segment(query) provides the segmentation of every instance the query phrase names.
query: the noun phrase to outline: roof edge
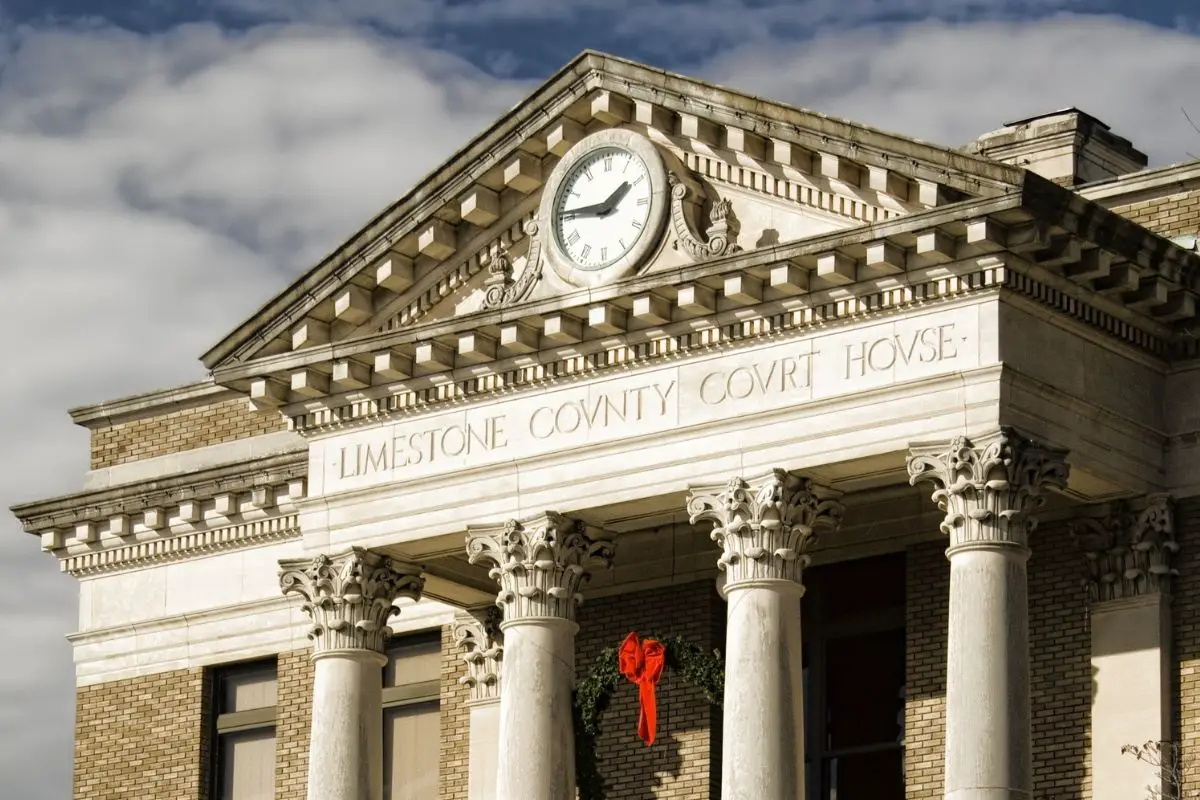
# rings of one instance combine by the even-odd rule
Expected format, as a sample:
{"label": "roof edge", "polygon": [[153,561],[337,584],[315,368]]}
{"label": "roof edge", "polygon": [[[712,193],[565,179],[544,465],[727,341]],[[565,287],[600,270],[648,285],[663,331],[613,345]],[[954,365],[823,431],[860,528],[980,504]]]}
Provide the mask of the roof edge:
{"label": "roof edge", "polygon": [[75,424],[94,430],[167,411],[188,409],[239,396],[236,392],[216,384],[211,377],[202,381],[120,398],[86,406],[69,409],[68,413]]}

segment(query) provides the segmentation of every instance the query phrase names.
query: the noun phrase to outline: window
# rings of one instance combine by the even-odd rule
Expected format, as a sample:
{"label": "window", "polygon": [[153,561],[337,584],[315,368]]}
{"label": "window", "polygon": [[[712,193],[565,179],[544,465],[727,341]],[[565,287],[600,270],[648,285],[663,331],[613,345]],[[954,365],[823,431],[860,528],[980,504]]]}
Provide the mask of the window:
{"label": "window", "polygon": [[440,699],[441,635],[437,631],[397,639],[389,649],[383,684],[384,800],[436,800],[438,793],[438,768],[440,753]]}
{"label": "window", "polygon": [[904,800],[903,755],[903,716],[906,678],[905,643],[905,574],[903,553],[820,566],[807,571],[803,622],[807,796],[816,800]]}
{"label": "window", "polygon": [[214,797],[218,800],[273,800],[275,789],[275,735],[277,683],[276,665],[273,660],[223,668],[216,672],[213,686],[215,694],[214,779]]}

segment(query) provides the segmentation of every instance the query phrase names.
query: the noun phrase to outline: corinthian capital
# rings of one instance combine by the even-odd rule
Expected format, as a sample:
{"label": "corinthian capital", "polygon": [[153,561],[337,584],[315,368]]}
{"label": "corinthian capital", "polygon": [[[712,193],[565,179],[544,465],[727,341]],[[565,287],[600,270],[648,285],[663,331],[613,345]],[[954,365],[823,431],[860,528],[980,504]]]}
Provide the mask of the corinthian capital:
{"label": "corinthian capital", "polygon": [[1174,501],[1168,494],[1148,495],[1145,508],[1136,515],[1124,501],[1115,503],[1107,516],[1081,519],[1071,524],[1071,532],[1087,561],[1084,580],[1091,602],[1099,602],[1157,593],[1170,594],[1172,577],[1179,573],[1170,565],[1179,548],[1174,531]]}
{"label": "corinthian capital", "polygon": [[499,608],[491,607],[474,611],[465,611],[456,616],[453,631],[456,645],[464,652],[462,658],[467,666],[467,674],[461,677],[459,683],[468,686],[470,701],[498,700],[502,657],[502,634],[499,628],[501,617]]}
{"label": "corinthian capital", "polygon": [[1035,511],[1046,501],[1043,492],[1046,487],[1065,488],[1069,469],[1065,460],[1067,451],[1042,445],[1022,436],[1012,428],[1002,427],[997,432],[973,441],[964,436],[955,437],[947,449],[944,444],[922,444],[912,446],[908,464],[910,483],[930,482],[936,485],[932,497],[945,515],[940,527],[951,539],[951,548],[979,543],[1028,545],[1028,538],[1036,526]]}
{"label": "corinthian capital", "polygon": [[503,610],[505,623],[520,619],[551,617],[574,621],[576,605],[583,599],[580,590],[588,575],[587,566],[610,566],[614,546],[610,541],[591,539],[583,523],[552,512],[547,512],[541,516],[525,522],[511,520],[498,527],[483,527],[468,529],[467,548],[470,564],[487,563],[492,565],[489,575],[501,585],[496,604]]}
{"label": "corinthian capital", "polygon": [[726,589],[743,581],[786,580],[801,583],[803,569],[809,562],[808,552],[821,530],[836,531],[843,513],[839,492],[775,468],[766,475],[750,481],[737,476],[724,484],[691,488],[687,508],[692,524],[705,519],[713,522],[712,538],[724,550],[717,564],[726,574]]}
{"label": "corinthian capital", "polygon": [[388,619],[398,611],[392,604],[400,596],[418,600],[425,582],[419,566],[396,561],[359,547],[354,547],[342,553],[280,561],[280,581],[283,594],[298,593],[304,600],[302,608],[313,622],[308,637],[314,641],[314,657],[330,651],[350,649],[383,653],[390,634]]}

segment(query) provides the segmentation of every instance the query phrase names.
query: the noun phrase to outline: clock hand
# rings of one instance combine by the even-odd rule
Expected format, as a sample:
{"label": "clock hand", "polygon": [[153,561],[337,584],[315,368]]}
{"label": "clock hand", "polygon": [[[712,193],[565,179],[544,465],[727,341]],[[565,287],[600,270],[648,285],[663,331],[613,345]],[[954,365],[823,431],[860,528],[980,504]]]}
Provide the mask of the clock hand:
{"label": "clock hand", "polygon": [[574,209],[564,210],[562,215],[568,215],[579,216],[587,214],[594,214],[598,216],[602,216],[612,211],[616,204],[630,188],[630,184],[626,180],[612,192],[608,198],[600,203],[584,206]]}

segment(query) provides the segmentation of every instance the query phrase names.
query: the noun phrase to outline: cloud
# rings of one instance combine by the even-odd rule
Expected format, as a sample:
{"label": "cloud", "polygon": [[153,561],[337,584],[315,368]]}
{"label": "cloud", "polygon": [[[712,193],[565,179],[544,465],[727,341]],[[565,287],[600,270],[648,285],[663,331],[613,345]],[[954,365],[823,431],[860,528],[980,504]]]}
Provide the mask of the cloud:
{"label": "cloud", "polygon": [[[6,381],[0,392],[0,506],[77,490],[87,467],[87,435],[67,420],[66,408],[201,378],[200,353],[516,101],[530,87],[518,81],[493,79],[452,55],[365,33],[296,25],[261,27],[237,36],[200,24],[146,37],[109,28],[25,30],[4,58],[0,94],[0,296],[7,301],[0,317],[0,341],[20,345],[6,351]],[[0,795],[30,800],[70,796],[73,679],[70,646],[61,638],[76,627],[77,586],[6,513],[0,516],[0,624],[19,656],[0,665]]]}
{"label": "cloud", "polygon": [[[0,400],[0,506],[76,490],[87,465],[86,434],[67,421],[65,408],[200,378],[199,354],[533,88],[531,82],[490,75],[462,58],[418,40],[314,23],[322,15],[304,11],[305,23],[260,24],[235,35],[210,25],[189,25],[145,36],[105,27],[28,29],[0,34],[0,282],[0,341],[11,343]],[[943,143],[963,143],[1011,118],[1078,104],[1163,161],[1200,149],[1200,138],[1176,110],[1187,105],[1200,118],[1200,40],[1195,35],[1107,17],[1054,17],[1022,22],[998,19],[839,28],[803,41],[783,36],[783,2],[715,0],[701,10],[698,3],[644,4],[617,0],[606,28],[627,30],[634,44],[661,36],[664,56],[656,62],[736,87]],[[68,797],[73,675],[65,634],[76,627],[76,586],[7,515],[0,514],[0,621],[19,657],[2,661],[0,676],[0,795],[31,800]],[[545,0],[498,0],[489,6],[416,2],[403,6],[416,20],[486,31],[487,15],[555,15],[562,6]],[[506,75],[525,50],[518,40],[489,56],[493,70]],[[963,0],[904,0],[912,14],[923,8],[971,9]],[[562,42],[576,52],[591,42],[566,27]],[[680,37],[721,47],[670,50]],[[834,3],[813,0],[803,8],[834,15]],[[839,4],[869,10],[872,0],[852,0]],[[397,6],[379,1],[380,14]]]}
{"label": "cloud", "polygon": [[960,146],[1007,121],[1074,106],[1095,115],[1160,164],[1187,159],[1187,152],[1200,153],[1200,136],[1179,110],[1186,106],[1194,119],[1200,118],[1200,35],[1157,27],[1117,17],[1064,14],[1036,21],[993,21],[964,24],[930,21],[897,28],[878,26],[831,34],[800,44],[782,42],[733,49],[699,65],[712,80],[779,100],[949,146]]}

